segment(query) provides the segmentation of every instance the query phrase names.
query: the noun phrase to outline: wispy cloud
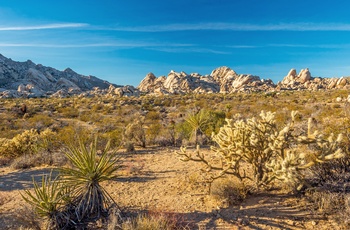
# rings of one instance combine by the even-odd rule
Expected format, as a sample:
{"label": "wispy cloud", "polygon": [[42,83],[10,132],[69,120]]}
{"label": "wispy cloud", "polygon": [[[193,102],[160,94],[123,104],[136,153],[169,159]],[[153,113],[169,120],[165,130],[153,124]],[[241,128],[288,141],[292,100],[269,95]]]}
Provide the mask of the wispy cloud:
{"label": "wispy cloud", "polygon": [[203,53],[218,54],[222,54],[226,55],[231,54],[230,52],[217,50],[205,48],[195,47],[155,47],[151,48],[147,48],[149,49],[163,52],[172,53]]}
{"label": "wispy cloud", "polygon": [[56,44],[34,43],[1,43],[0,41],[0,47],[27,47],[48,48],[83,48],[96,47],[100,47],[131,48],[138,48],[159,47],[187,47],[194,46],[191,44],[179,44],[175,43],[171,44],[153,43],[133,42],[135,43],[129,42],[107,43],[98,43],[76,44]]}
{"label": "wispy cloud", "polygon": [[141,32],[160,32],[183,31],[188,31],[209,30],[218,31],[222,30],[227,31],[350,31],[350,24],[323,23],[289,23],[267,24],[255,24],[233,23],[199,23],[197,24],[175,24],[159,25],[137,26],[123,27],[101,28],[95,28],[97,29],[114,30],[118,31]]}
{"label": "wispy cloud", "polygon": [[299,48],[309,48],[326,49],[339,49],[350,48],[350,44],[269,44],[264,47],[282,47]]}
{"label": "wispy cloud", "polygon": [[226,48],[241,49],[249,49],[258,48],[261,46],[246,45],[230,45],[225,47],[228,47]]}
{"label": "wispy cloud", "polygon": [[56,29],[71,28],[76,28],[85,27],[89,26],[89,24],[83,23],[62,23],[58,24],[46,24],[42,25],[26,26],[7,26],[9,27],[4,26],[0,26],[0,31],[16,31],[35,30]]}

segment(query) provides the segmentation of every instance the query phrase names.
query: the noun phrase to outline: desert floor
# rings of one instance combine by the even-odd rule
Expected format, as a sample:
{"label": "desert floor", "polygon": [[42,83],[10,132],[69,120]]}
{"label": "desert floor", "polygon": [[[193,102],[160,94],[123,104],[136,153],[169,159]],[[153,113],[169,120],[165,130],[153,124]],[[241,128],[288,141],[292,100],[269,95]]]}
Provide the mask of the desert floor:
{"label": "desert floor", "polygon": [[[119,172],[119,177],[114,181],[103,184],[127,216],[137,212],[170,213],[192,229],[340,229],[337,225],[307,208],[305,198],[295,195],[286,194],[280,190],[266,191],[250,195],[241,203],[230,206],[208,194],[208,187],[205,183],[197,182],[200,180],[199,165],[194,162],[181,162],[173,151],[179,150],[174,148],[148,148],[139,150],[134,153],[121,153],[123,167]],[[49,167],[44,167],[21,170],[13,170],[8,167],[1,167],[0,172],[0,229],[18,229],[22,226],[29,226],[30,217],[23,213],[23,208],[26,204],[21,197],[20,192],[32,188],[32,177],[39,179],[42,174],[51,172]]]}

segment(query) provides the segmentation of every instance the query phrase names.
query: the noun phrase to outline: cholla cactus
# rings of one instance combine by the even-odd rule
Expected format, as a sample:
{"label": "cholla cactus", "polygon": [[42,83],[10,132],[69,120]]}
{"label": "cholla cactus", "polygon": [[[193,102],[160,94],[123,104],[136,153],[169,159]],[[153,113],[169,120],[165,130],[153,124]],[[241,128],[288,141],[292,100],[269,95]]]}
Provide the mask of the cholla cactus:
{"label": "cholla cactus", "polygon": [[[275,113],[262,111],[258,118],[243,119],[233,120],[227,119],[227,124],[220,128],[219,132],[211,137],[218,144],[212,147],[214,154],[211,159],[208,159],[197,149],[194,157],[183,148],[179,154],[184,161],[195,161],[204,163],[206,166],[206,171],[210,177],[209,182],[226,174],[231,174],[242,180],[248,179],[254,181],[257,186],[265,185],[274,180],[279,180],[299,186],[303,181],[302,170],[315,164],[338,158],[343,157],[343,154],[339,147],[342,137],[340,134],[336,140],[332,134],[327,140],[316,131],[311,134],[311,120],[309,120],[308,132],[308,136],[294,136],[293,131],[296,112],[292,112],[292,117],[291,122],[279,130],[276,125],[275,118]],[[298,152],[300,145],[313,145],[314,149],[312,157],[307,156],[303,153]],[[219,159],[220,164],[212,162],[212,159]]]}
{"label": "cholla cactus", "polygon": [[9,156],[16,157],[27,154],[33,154],[38,152],[42,148],[47,149],[52,143],[55,135],[56,134],[49,129],[45,130],[39,134],[37,130],[33,129],[29,129],[31,130],[26,130],[22,133],[17,135],[12,139],[8,139],[0,138],[0,154]]}

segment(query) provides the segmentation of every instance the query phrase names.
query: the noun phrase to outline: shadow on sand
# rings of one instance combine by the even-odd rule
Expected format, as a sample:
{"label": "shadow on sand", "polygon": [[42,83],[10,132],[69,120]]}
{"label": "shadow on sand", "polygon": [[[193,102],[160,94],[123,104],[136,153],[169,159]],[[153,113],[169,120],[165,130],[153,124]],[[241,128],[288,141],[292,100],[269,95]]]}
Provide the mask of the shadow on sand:
{"label": "shadow on sand", "polygon": [[46,175],[51,173],[52,171],[52,176],[53,178],[58,175],[58,171],[53,168],[46,168],[44,169],[31,169],[22,171],[12,172],[5,175],[1,175],[0,178],[0,191],[5,191],[20,190],[33,188],[33,179],[38,182],[40,182],[43,175]]}

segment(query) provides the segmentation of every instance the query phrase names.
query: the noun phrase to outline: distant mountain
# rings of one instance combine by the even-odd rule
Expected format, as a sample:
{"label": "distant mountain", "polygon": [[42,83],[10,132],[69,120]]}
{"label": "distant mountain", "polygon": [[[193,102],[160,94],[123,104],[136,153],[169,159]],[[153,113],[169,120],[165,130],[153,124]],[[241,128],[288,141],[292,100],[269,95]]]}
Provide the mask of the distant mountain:
{"label": "distant mountain", "polygon": [[117,86],[93,76],[86,76],[79,74],[68,68],[63,71],[60,71],[51,67],[47,67],[40,64],[36,64],[29,60],[25,62],[17,62],[5,57],[0,54],[0,97],[43,97],[53,95],[58,92],[67,96],[71,94],[77,94],[90,91],[97,87],[100,89],[108,89],[110,86],[119,87]]}

